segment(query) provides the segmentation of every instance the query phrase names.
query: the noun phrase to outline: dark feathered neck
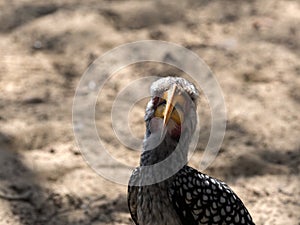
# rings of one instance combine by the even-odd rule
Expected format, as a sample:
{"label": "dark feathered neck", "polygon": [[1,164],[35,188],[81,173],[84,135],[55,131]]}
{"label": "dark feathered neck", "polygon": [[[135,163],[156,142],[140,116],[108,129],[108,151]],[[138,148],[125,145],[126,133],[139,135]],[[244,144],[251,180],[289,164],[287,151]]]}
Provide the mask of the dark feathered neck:
{"label": "dark feathered neck", "polygon": [[159,143],[160,136],[158,133],[157,135],[153,134],[149,134],[149,135],[145,137],[143,145],[143,152],[142,150],[140,165],[143,166],[148,166],[153,165],[162,161],[168,158],[172,153],[171,161],[168,162],[175,163],[184,162],[184,165],[187,161],[188,145],[188,140],[183,140],[186,139],[184,136],[179,141],[172,138],[167,134],[163,140]]}

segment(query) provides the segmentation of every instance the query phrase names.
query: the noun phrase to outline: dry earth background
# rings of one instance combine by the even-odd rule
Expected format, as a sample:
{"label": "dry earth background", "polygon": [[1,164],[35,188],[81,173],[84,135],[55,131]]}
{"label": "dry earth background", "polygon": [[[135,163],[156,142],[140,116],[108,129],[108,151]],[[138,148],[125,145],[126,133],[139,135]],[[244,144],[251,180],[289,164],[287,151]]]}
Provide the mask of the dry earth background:
{"label": "dry earth background", "polygon": [[[73,224],[132,224],[126,204],[126,187],[106,180],[99,176],[85,163],[75,142],[72,127],[72,102],[76,87],[84,71],[93,60],[110,49],[124,43],[146,39],[156,39],[178,43],[197,53],[211,67],[223,90],[228,113],[227,131],[220,153],[215,161],[205,172],[226,181],[244,201],[257,224],[279,225],[300,224],[300,183],[299,179],[300,145],[300,2],[295,0],[207,1],[174,1],[170,3],[151,1],[103,1],[53,0],[49,1],[27,0],[0,0],[0,201],[0,224],[18,225],[33,224],[39,225],[54,224],[62,225]],[[97,107],[99,113],[112,103],[116,94],[132,79],[153,74],[163,76],[181,73],[173,68],[151,63],[146,63],[121,70],[118,79],[112,79]],[[137,165],[138,155],[126,149],[115,139],[111,138],[109,117],[97,118],[97,127],[105,131],[104,140],[112,154],[131,165]],[[143,118],[144,102],[140,102],[132,111],[131,123],[133,132],[142,138],[144,130]],[[202,123],[202,141],[190,163],[197,168],[209,130],[209,124]],[[206,118],[207,105],[203,99],[200,113]]]}

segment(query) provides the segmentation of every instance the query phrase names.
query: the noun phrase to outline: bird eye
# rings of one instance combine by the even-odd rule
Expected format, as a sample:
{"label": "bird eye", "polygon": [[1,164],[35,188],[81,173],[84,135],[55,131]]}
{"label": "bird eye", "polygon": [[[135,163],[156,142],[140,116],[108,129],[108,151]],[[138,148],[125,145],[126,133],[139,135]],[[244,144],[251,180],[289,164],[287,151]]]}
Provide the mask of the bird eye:
{"label": "bird eye", "polygon": [[166,105],[166,100],[165,99],[161,99],[158,105],[158,106],[165,105]]}

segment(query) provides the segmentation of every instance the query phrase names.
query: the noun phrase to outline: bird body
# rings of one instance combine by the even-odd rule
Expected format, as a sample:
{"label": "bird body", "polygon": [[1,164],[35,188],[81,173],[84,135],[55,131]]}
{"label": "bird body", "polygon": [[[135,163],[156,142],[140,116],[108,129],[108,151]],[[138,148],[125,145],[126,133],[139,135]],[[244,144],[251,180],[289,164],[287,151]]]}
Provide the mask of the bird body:
{"label": "bird body", "polygon": [[[169,192],[168,190],[170,185],[171,179],[163,182],[155,184],[145,186],[141,186],[135,189],[130,195],[133,201],[135,201],[136,208],[131,208],[131,213],[134,214],[136,224],[143,225],[159,225],[163,224],[182,225],[176,211],[172,206],[171,198],[170,200],[169,196]],[[134,172],[139,173],[139,170]],[[136,174],[138,176],[142,174]]]}
{"label": "bird body", "polygon": [[146,120],[146,134],[144,139],[143,150],[141,156],[140,166],[134,170],[130,179],[128,189],[128,204],[131,215],[136,225],[211,225],[215,224],[222,225],[236,225],[238,224],[253,225],[252,219],[248,211],[242,202],[238,197],[225,183],[200,172],[186,165],[188,149],[191,138],[196,126],[196,101],[199,94],[194,85],[182,78],[168,77],[159,80],[154,83],[151,88],[151,93],[152,97],[146,109],[145,122]]}

